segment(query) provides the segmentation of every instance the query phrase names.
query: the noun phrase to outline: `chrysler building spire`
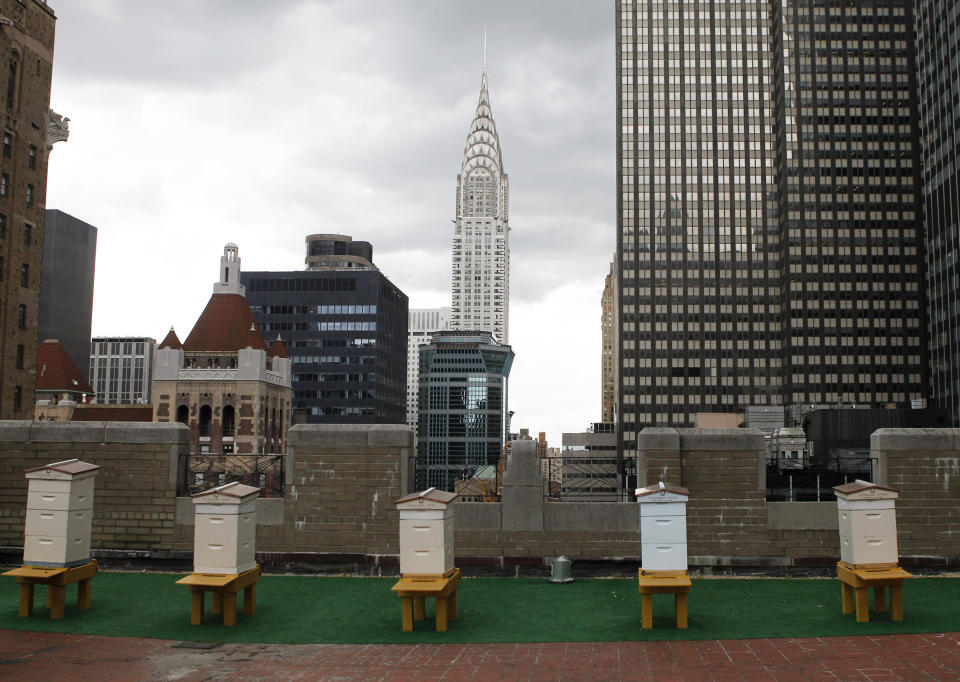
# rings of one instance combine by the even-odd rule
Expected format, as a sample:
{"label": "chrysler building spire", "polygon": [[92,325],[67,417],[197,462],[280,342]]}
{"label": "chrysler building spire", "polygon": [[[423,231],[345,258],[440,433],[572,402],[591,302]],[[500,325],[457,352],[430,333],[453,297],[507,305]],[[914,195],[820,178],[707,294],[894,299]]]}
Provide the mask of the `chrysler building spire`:
{"label": "chrysler building spire", "polygon": [[478,104],[466,141],[461,169],[457,182],[457,197],[452,266],[452,301],[451,324],[453,329],[490,331],[498,343],[508,344],[509,279],[508,177],[503,171],[500,143],[490,105],[484,50],[484,66]]}

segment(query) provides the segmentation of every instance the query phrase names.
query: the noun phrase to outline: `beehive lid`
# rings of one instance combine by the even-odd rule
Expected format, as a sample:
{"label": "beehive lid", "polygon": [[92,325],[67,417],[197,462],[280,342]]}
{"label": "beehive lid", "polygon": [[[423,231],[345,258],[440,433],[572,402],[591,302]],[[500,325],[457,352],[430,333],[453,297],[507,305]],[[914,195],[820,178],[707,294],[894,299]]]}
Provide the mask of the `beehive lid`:
{"label": "beehive lid", "polygon": [[259,495],[260,489],[234,481],[193,495],[192,497],[195,503],[214,504],[237,504],[255,498]]}
{"label": "beehive lid", "polygon": [[78,478],[84,478],[94,475],[100,467],[74,458],[26,470],[25,475],[27,479],[62,480],[70,480]]}
{"label": "beehive lid", "polygon": [[659,503],[668,502],[686,502],[689,495],[689,490],[680,486],[666,485],[662,481],[658,484],[636,489],[635,494],[638,502],[645,503],[655,502]]}
{"label": "beehive lid", "polygon": [[432,487],[421,492],[416,492],[396,500],[397,509],[444,509],[450,503],[458,498],[458,494],[444,491]]}
{"label": "beehive lid", "polygon": [[852,500],[896,499],[899,493],[894,489],[858,479],[856,481],[842,485],[833,488],[838,498]]}

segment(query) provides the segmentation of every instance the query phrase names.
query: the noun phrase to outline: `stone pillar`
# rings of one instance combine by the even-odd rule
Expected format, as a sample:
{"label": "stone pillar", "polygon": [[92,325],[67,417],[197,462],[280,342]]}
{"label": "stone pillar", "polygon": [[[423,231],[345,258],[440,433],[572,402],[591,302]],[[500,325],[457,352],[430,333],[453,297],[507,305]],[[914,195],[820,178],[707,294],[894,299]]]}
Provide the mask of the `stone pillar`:
{"label": "stone pillar", "polygon": [[641,431],[637,438],[637,487],[641,488],[662,481],[667,485],[682,486],[682,476],[679,433],[675,428],[657,427],[647,427]]}
{"label": "stone pillar", "polygon": [[531,440],[512,441],[503,480],[502,491],[502,530],[507,531],[542,531],[544,527],[544,484],[535,442]]}

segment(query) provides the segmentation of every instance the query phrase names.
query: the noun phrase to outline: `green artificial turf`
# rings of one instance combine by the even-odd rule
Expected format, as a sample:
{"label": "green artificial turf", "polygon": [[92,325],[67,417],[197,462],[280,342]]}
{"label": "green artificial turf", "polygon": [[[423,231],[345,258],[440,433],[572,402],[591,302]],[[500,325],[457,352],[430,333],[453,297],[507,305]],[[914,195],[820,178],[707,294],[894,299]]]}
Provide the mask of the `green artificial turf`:
{"label": "green artificial turf", "polygon": [[840,614],[840,583],[835,579],[694,579],[689,599],[689,629],[675,629],[672,595],[654,595],[654,629],[642,630],[640,622],[640,600],[635,579],[579,579],[569,584],[552,584],[541,578],[464,578],[459,589],[459,620],[450,623],[447,633],[434,632],[434,600],[427,600],[427,620],[416,622],[414,632],[401,632],[399,599],[391,590],[394,578],[263,576],[257,586],[257,615],[248,618],[239,613],[236,627],[224,627],[208,610],[202,627],[189,624],[190,591],[174,583],[181,575],[101,572],[94,578],[92,608],[82,612],[75,609],[75,587],[68,588],[66,618],[52,622],[44,605],[45,588],[36,588],[34,617],[17,617],[18,586],[13,578],[0,578],[0,628],[184,640],[277,643],[361,643],[602,641],[803,637],[956,631],[960,580],[948,578],[914,578],[904,586],[904,621],[893,623],[887,614],[872,614],[870,623],[857,624],[853,615]]}

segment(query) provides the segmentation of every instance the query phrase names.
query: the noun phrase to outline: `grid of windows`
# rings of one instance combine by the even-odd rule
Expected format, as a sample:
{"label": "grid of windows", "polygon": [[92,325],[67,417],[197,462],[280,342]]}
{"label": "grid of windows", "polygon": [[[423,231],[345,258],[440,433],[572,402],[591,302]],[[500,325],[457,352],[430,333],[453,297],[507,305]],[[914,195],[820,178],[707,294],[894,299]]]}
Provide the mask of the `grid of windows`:
{"label": "grid of windows", "polygon": [[96,337],[91,340],[89,380],[96,393],[96,402],[102,404],[149,404],[151,400],[151,389],[153,357],[156,344],[155,339],[144,337]]}

